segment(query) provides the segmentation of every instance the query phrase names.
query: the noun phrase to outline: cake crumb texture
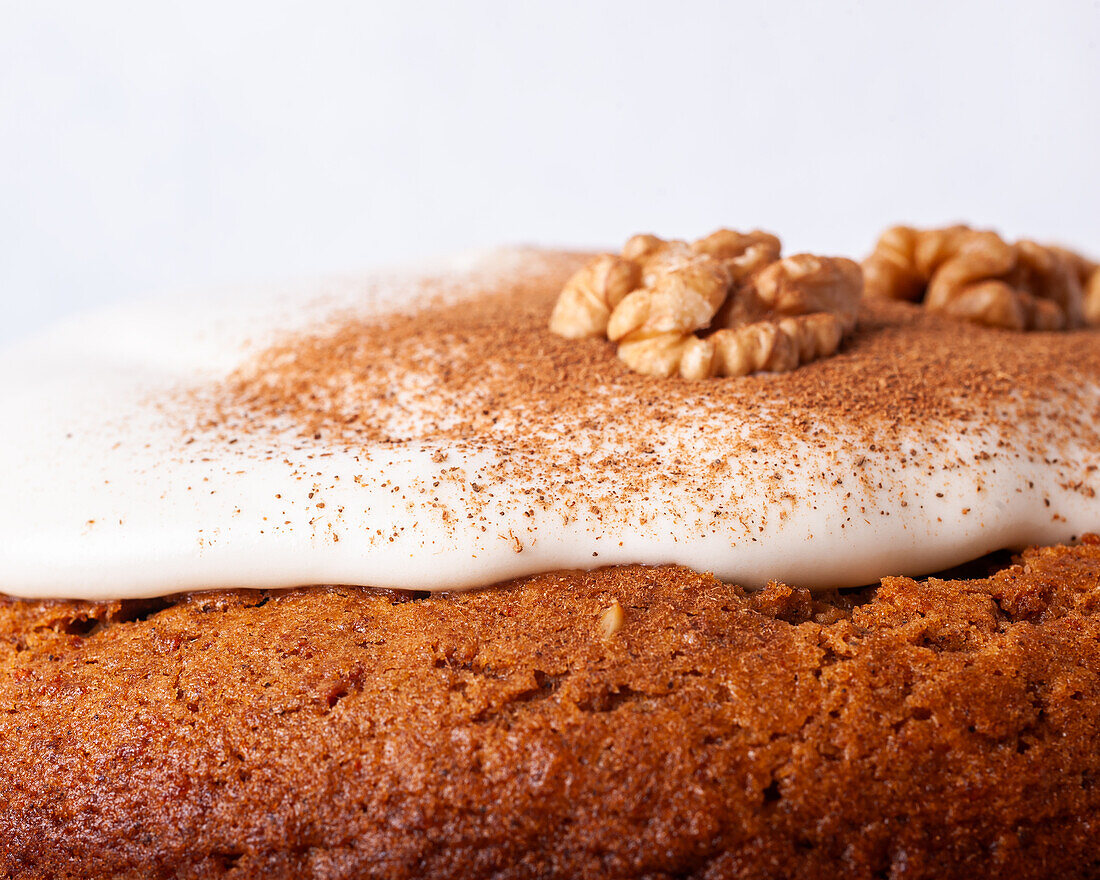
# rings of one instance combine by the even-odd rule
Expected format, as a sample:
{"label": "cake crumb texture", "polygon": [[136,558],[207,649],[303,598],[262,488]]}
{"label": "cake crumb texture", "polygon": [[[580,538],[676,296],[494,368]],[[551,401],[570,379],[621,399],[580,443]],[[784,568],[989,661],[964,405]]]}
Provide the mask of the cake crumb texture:
{"label": "cake crumb texture", "polygon": [[[0,599],[0,876],[7,878],[536,878],[551,877],[748,878],[1092,877],[1100,873],[1100,538],[1079,545],[1032,550],[995,574],[966,580],[886,578],[878,588],[816,596],[778,583],[754,595],[681,567],[622,567],[542,575],[481,592],[431,596],[342,587],[201,593],[156,600],[97,603]],[[603,614],[617,604],[618,627],[609,636]]]}

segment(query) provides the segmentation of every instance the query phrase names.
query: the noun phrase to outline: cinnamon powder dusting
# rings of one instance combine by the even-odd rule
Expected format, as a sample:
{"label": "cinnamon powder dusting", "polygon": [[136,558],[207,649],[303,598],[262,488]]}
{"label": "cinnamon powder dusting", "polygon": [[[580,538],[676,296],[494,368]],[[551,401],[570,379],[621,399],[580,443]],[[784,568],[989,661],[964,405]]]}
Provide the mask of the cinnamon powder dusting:
{"label": "cinnamon powder dusting", "polygon": [[[307,333],[286,338],[250,361],[204,402],[203,433],[222,439],[250,436],[280,457],[289,443],[299,455],[285,459],[300,480],[309,476],[299,461],[341,452],[382,467],[408,449],[428,449],[440,474],[428,482],[392,487],[401,498],[454,524],[463,519],[510,536],[522,550],[525,534],[508,516],[552,509],[568,523],[582,516],[605,527],[646,521],[646,511],[659,509],[698,530],[713,531],[730,516],[739,520],[745,534],[759,533],[771,517],[784,517],[793,504],[815,503],[786,485],[793,475],[816,496],[849,492],[853,480],[874,484],[885,473],[907,471],[903,497],[880,497],[879,510],[852,510],[866,519],[921,500],[921,476],[967,466],[973,440],[989,469],[1011,460],[1048,461],[1061,486],[1093,493],[1094,471],[1073,450],[1100,450],[1100,344],[1097,330],[1019,333],[957,322],[904,302],[863,302],[857,328],[836,356],[784,373],[697,382],[637,375],[616,359],[614,346],[602,340],[566,340],[549,333],[546,323],[563,283],[589,255],[531,252],[521,268],[457,292],[442,280],[418,292],[415,306],[386,315],[340,314]],[[438,499],[440,480],[461,483],[464,503],[453,509]],[[745,510],[734,487],[751,485],[768,503]]]}

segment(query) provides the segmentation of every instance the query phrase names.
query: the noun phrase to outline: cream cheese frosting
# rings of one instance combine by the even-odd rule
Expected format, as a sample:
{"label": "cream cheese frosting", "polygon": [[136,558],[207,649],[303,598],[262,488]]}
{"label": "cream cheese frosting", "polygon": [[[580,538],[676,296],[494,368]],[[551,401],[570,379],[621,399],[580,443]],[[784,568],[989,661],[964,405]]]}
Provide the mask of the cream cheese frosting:
{"label": "cream cheese frosting", "polygon": [[855,337],[840,355],[787,374],[691,383],[629,374],[605,342],[557,340],[545,328],[555,295],[583,256],[512,249],[437,266],[312,286],[123,307],[76,320],[0,354],[0,592],[18,596],[98,599],[152,596],[196,589],[344,584],[437,591],[473,588],[537,572],[628,563],[683,564],[753,588],[773,579],[820,589],[876,582],[882,575],[931,573],[1001,548],[1064,541],[1099,528],[1100,372],[1096,330],[1027,335],[956,324],[905,304],[868,304]]}

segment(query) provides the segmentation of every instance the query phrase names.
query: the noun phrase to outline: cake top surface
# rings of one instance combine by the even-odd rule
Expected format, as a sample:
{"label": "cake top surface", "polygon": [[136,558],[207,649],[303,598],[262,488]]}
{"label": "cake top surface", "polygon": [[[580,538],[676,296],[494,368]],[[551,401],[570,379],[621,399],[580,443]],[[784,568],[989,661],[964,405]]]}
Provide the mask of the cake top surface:
{"label": "cake top surface", "polygon": [[546,327],[562,284],[589,255],[513,249],[422,271],[388,273],[308,289],[118,309],[68,325],[0,355],[0,404],[14,419],[0,437],[0,468],[6,487],[0,506],[0,593],[95,598],[162,594],[192,589],[340,584],[442,590],[476,587],[535,572],[623,563],[681,563],[751,587],[778,579],[818,588],[866,584],[889,574],[925,574],[1007,546],[1067,540],[1100,527],[1096,472],[1100,462],[1100,354],[1096,329],[1022,334],[959,322],[907,303],[864,302],[855,331],[836,355],[786,372],[693,382],[637,374],[623,366],[606,340],[561,340]]}

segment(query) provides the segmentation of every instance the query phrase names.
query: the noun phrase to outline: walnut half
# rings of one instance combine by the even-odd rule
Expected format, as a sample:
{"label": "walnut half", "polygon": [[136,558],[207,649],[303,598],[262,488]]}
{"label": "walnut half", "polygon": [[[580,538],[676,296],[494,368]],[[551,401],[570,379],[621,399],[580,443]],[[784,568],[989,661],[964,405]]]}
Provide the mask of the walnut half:
{"label": "walnut half", "polygon": [[604,335],[618,344],[619,358],[636,372],[663,377],[678,375],[691,381],[714,376],[740,376],[759,371],[783,372],[836,351],[844,335],[854,329],[862,285],[861,268],[851,260],[800,254],[780,260],[780,239],[766,232],[740,233],[723,229],[692,243],[642,234],[629,239],[620,256],[602,254],[567,281],[551,317],[550,330],[567,338]]}
{"label": "walnut half", "polygon": [[898,226],[885,231],[863,266],[867,296],[922,301],[926,308],[985,325],[1018,330],[1052,330],[1077,328],[1087,322],[1100,324],[1100,275],[1095,264],[1076,253],[1023,240],[1011,245],[995,233],[957,226],[926,230]]}

